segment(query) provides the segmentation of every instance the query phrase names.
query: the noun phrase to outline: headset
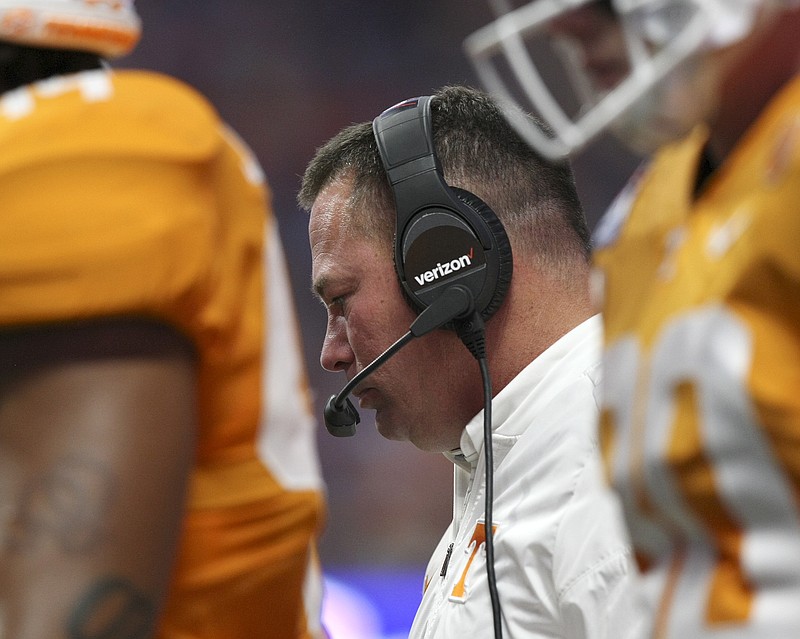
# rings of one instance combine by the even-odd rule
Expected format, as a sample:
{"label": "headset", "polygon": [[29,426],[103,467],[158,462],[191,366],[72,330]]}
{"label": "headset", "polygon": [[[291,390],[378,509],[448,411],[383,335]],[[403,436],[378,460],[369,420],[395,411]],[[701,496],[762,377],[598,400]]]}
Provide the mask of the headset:
{"label": "headset", "polygon": [[382,161],[393,191],[397,211],[394,248],[395,267],[402,286],[414,308],[419,312],[425,309],[449,287],[456,283],[468,289],[473,297],[476,310],[484,320],[491,316],[500,306],[509,288],[512,271],[511,247],[503,225],[489,206],[474,194],[448,185],[444,179],[442,169],[434,148],[431,119],[431,95],[406,100],[384,111],[373,122],[373,130]]}
{"label": "headset", "polygon": [[[340,392],[330,398],[324,412],[326,428],[335,436],[353,436],[360,417],[347,396],[355,386],[389,359],[412,339],[442,327],[453,329],[478,361],[484,385],[484,446],[486,462],[485,521],[492,522],[493,470],[491,435],[491,407],[492,395],[485,348],[484,323],[501,305],[509,289],[513,268],[511,247],[504,227],[490,207],[474,194],[447,184],[434,146],[431,112],[431,95],[406,100],[390,107],[373,120],[373,130],[379,153],[393,193],[396,207],[394,250],[395,269],[407,300],[418,315],[408,332],[350,380]],[[487,570],[496,639],[501,637],[500,606],[495,581],[493,542],[489,523],[486,542]]]}

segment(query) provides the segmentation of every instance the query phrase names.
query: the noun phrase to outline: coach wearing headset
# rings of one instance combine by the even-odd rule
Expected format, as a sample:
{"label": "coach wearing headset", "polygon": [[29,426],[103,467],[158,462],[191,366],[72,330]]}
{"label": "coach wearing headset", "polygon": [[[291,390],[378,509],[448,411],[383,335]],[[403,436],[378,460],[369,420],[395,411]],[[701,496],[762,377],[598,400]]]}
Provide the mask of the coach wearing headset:
{"label": "coach wearing headset", "polygon": [[[455,516],[428,564],[423,597],[410,637],[481,637],[636,638],[644,636],[647,618],[640,606],[627,535],[601,473],[596,432],[600,324],[592,309],[587,286],[589,238],[569,165],[547,163],[512,131],[494,103],[484,94],[465,87],[446,87],[431,97],[402,101],[370,122],[349,126],[321,147],[306,170],[298,200],[309,213],[313,286],[329,315],[320,359],[324,369],[345,372],[362,409],[375,409],[377,428],[385,438],[410,441],[422,450],[445,453],[455,465]],[[426,325],[389,354],[382,366],[365,368],[422,321]],[[332,421],[348,410],[333,397]],[[328,424],[334,434],[341,424]]]}

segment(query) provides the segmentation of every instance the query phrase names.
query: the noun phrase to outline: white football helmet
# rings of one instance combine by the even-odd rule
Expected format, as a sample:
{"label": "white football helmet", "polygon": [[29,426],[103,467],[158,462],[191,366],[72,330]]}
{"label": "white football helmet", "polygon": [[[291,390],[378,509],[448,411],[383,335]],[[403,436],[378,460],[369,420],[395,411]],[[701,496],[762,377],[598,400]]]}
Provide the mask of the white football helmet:
{"label": "white football helmet", "polygon": [[[703,102],[713,101],[715,82],[696,53],[732,44],[751,32],[761,5],[794,3],[798,0],[533,0],[513,9],[507,0],[490,0],[497,19],[468,37],[463,45],[482,83],[505,106],[508,117],[523,137],[544,156],[557,159],[573,154],[610,127],[636,151],[646,153],[686,133],[702,116]],[[537,115],[547,127],[538,127],[523,114],[527,111]],[[584,18],[589,14],[596,21],[590,25]],[[596,26],[605,24],[604,35]]]}
{"label": "white football helmet", "polygon": [[26,45],[90,51],[107,58],[118,57],[131,51],[139,40],[141,24],[133,5],[133,0],[0,0],[0,39]]}

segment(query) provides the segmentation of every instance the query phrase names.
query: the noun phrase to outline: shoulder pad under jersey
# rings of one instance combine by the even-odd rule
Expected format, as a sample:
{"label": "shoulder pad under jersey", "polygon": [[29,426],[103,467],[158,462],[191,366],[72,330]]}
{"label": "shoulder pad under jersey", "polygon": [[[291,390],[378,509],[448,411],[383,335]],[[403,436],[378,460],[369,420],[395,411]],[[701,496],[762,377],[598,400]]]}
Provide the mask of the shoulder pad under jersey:
{"label": "shoulder pad under jersey", "polygon": [[58,76],[0,95],[0,148],[5,149],[0,159],[0,173],[19,164],[66,160],[70,157],[104,157],[137,156],[185,161],[202,161],[216,151],[221,142],[219,118],[211,105],[198,92],[177,80],[151,72],[97,70],[66,76]]}

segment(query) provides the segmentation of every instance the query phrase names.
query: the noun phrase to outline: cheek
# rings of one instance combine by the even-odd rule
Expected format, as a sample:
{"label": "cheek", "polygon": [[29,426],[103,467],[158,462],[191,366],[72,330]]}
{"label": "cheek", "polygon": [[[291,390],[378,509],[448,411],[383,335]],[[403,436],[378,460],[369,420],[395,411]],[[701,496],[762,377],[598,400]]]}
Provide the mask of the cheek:
{"label": "cheek", "polygon": [[398,284],[397,290],[397,294],[387,299],[381,304],[387,317],[398,326],[404,326],[404,331],[409,329],[411,325],[416,319],[418,314],[404,298]]}
{"label": "cheek", "polygon": [[404,301],[389,298],[378,301],[369,308],[362,309],[358,312],[353,312],[348,318],[348,332],[351,342],[358,352],[359,347],[363,350],[371,353],[377,350],[378,354],[387,348],[408,331],[416,316]]}
{"label": "cheek", "polygon": [[358,359],[364,364],[376,357],[407,332],[417,316],[405,299],[393,266],[390,261],[376,257],[372,268],[365,277],[358,293],[353,299],[347,313],[348,337]]}
{"label": "cheek", "polygon": [[391,272],[385,275],[378,290],[385,292],[375,300],[372,311],[384,326],[393,328],[394,332],[401,331],[397,336],[398,337],[408,330],[416,318],[417,314],[405,297],[401,285],[392,267]]}

